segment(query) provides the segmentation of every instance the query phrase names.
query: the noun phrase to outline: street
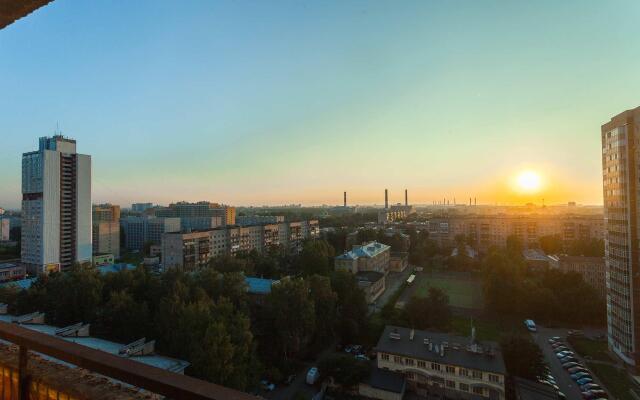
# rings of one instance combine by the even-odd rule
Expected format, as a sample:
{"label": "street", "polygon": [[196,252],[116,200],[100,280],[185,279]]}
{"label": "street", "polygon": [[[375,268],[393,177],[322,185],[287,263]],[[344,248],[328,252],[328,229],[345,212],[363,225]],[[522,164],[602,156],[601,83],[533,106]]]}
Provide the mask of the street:
{"label": "street", "polygon": [[378,311],[385,306],[388,301],[398,289],[408,278],[414,270],[414,266],[408,265],[404,271],[400,272],[389,272],[386,278],[385,287],[385,291],[374,303],[369,305],[369,314],[372,314]]}
{"label": "street", "polygon": [[[567,329],[554,329],[538,326],[538,332],[530,334],[541,349],[553,375],[561,391],[566,395],[568,400],[578,400],[582,399],[580,388],[571,378],[569,373],[563,368],[559,360],[553,351],[553,347],[548,343],[548,339],[555,336],[561,337],[568,347],[572,347],[566,341],[567,333]],[[597,383],[606,390],[606,389],[594,374],[592,374],[594,382]],[[573,356],[586,366],[585,360],[577,354]]]}

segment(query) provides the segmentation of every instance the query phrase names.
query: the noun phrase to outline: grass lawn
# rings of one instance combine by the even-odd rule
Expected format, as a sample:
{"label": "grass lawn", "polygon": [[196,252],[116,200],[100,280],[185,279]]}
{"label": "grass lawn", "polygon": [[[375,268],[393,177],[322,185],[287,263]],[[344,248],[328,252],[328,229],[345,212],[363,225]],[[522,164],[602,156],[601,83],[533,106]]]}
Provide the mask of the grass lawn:
{"label": "grass lawn", "polygon": [[607,352],[607,343],[603,341],[598,341],[592,340],[585,338],[572,338],[567,339],[571,345],[578,353],[584,357],[590,357],[595,360],[597,360],[609,362],[613,361]]}
{"label": "grass lawn", "polygon": [[617,369],[617,368],[610,365],[588,362],[587,364],[589,368],[602,382],[612,395],[619,400],[635,400],[633,396],[628,391],[635,386],[625,371]]}
{"label": "grass lawn", "polygon": [[454,277],[426,275],[420,278],[419,282],[415,282],[419,287],[415,290],[415,295],[422,297],[426,297],[428,293],[429,288],[433,287],[443,290],[449,297],[450,305],[455,307],[479,310],[483,308],[482,283],[478,280],[461,279]]}

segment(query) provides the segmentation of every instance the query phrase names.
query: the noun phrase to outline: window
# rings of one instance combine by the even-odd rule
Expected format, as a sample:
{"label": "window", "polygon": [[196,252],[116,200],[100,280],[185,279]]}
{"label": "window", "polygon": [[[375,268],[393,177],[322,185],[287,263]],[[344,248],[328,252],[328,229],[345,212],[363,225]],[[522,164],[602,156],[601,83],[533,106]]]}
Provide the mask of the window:
{"label": "window", "polygon": [[381,359],[384,361],[389,361],[389,354],[383,354],[385,353],[381,354]]}
{"label": "window", "polygon": [[474,387],[473,389],[473,393],[475,394],[482,395],[483,393],[483,388],[481,387]]}
{"label": "window", "polygon": [[500,381],[500,377],[498,375],[490,374],[489,375],[489,381],[495,383],[499,383]]}
{"label": "window", "polygon": [[446,387],[450,388],[454,388],[455,390],[455,381],[447,380],[446,383]]}
{"label": "window", "polygon": [[436,371],[440,371],[441,369],[441,365],[437,363],[431,363],[431,369],[435,370]]}
{"label": "window", "polygon": [[469,385],[464,383],[460,383],[459,385],[459,389],[462,391],[468,392],[469,390]]}
{"label": "window", "polygon": [[464,377],[468,376],[468,370],[464,368],[460,368],[459,371],[459,375],[462,376],[466,376]]}
{"label": "window", "polygon": [[410,366],[414,366],[415,364],[414,360],[409,358],[406,358],[405,361],[405,365]]}
{"label": "window", "polygon": [[427,369],[426,368],[426,362],[424,361],[418,361],[417,364],[419,368]]}
{"label": "window", "polygon": [[451,366],[446,366],[446,372],[451,374],[455,374],[455,367]]}
{"label": "window", "polygon": [[402,358],[398,356],[394,356],[394,363],[401,364],[402,364]]}
{"label": "window", "polygon": [[472,373],[472,377],[475,379],[479,379],[481,380],[483,375],[481,371],[477,371],[475,369]]}

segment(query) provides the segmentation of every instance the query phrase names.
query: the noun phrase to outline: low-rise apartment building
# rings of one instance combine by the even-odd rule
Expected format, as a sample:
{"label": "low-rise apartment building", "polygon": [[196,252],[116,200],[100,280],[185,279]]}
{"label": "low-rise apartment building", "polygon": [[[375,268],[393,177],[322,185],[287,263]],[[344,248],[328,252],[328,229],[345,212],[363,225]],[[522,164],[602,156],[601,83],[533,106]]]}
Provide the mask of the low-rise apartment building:
{"label": "low-rise apartment building", "polygon": [[272,247],[283,246],[289,250],[295,252],[301,251],[304,240],[319,238],[319,227],[317,219],[308,221],[260,225],[242,227],[236,226],[221,227],[197,232],[177,232],[164,234],[162,242],[162,258],[165,268],[178,267],[191,269],[203,266],[212,258],[227,255],[235,255],[241,252],[249,252],[253,250],[263,252]]}
{"label": "low-rise apartment building", "polygon": [[18,280],[23,279],[26,275],[26,270],[25,266],[19,264],[7,263],[0,263],[0,282],[6,282]]}
{"label": "low-rise apartment building", "polygon": [[603,299],[606,298],[606,266],[604,257],[594,257],[574,256],[560,255],[558,256],[549,256],[551,262],[550,264],[552,268],[556,268],[564,272],[575,272],[580,274],[584,281],[596,289]]}
{"label": "low-rise apartment building", "polygon": [[558,215],[507,215],[503,214],[489,215],[472,215],[455,215],[430,219],[426,227],[418,227],[428,229],[430,239],[436,240],[441,246],[455,246],[455,239],[457,235],[464,235],[472,241],[473,247],[485,252],[490,246],[504,247],[509,236],[513,235],[519,238],[525,247],[537,247],[541,237],[546,236],[557,235],[565,243],[580,239],[604,239],[604,219],[602,215],[576,215],[572,214]]}
{"label": "low-rise apartment building", "polygon": [[403,374],[406,381],[407,391],[424,398],[431,398],[472,399],[485,398],[493,400],[504,400],[506,370],[502,354],[496,342],[479,342],[471,338],[458,337],[436,332],[415,330],[408,328],[387,325],[375,349],[377,353],[376,364],[377,368]]}
{"label": "low-rise apartment building", "polygon": [[156,217],[175,218],[180,218],[182,231],[187,231],[211,229],[221,226],[231,226],[236,224],[236,211],[235,207],[202,201],[196,203],[180,202],[171,204],[167,207],[160,208],[155,211]]}

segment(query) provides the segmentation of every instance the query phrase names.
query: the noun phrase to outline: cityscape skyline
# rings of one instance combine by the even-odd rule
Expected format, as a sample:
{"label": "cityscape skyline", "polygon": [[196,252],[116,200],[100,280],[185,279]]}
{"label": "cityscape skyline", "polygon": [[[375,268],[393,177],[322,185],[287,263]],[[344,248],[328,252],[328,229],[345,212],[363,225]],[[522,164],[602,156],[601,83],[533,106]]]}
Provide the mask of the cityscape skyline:
{"label": "cityscape skyline", "polygon": [[[167,2],[154,3],[81,5],[61,0],[6,28],[0,42],[0,84],[8,95],[1,98],[3,141],[0,151],[0,205],[11,209],[20,207],[20,156],[31,148],[34,138],[51,135],[58,120],[62,133],[81,142],[80,151],[94,155],[94,201],[119,204],[208,200],[235,205],[342,204],[342,191],[349,191],[349,204],[383,204],[382,189],[390,188],[390,203],[402,202],[405,187],[413,204],[428,204],[443,197],[463,203],[472,195],[481,204],[567,203],[602,204],[599,127],[620,111],[636,107],[638,53],[622,39],[640,34],[633,24],[619,24],[600,30],[593,28],[619,8],[593,2],[576,16],[574,3],[554,4],[554,13],[548,13],[545,4],[462,3],[459,7],[419,2],[396,5],[362,3],[318,5],[295,3],[247,8],[234,3],[172,5]],[[512,185],[515,175],[534,169],[544,184],[536,193],[521,193]],[[592,54],[624,58],[626,63],[593,62]],[[626,2],[624,8],[640,10],[638,3]]]}

